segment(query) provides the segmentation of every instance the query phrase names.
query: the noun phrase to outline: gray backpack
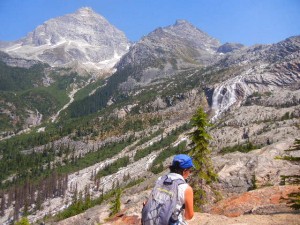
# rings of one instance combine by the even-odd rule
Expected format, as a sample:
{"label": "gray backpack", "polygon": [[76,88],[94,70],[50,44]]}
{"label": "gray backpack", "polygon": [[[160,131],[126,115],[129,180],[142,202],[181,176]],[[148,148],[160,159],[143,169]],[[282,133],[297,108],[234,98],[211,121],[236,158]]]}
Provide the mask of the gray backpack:
{"label": "gray backpack", "polygon": [[181,179],[172,180],[171,178],[166,175],[159,180],[157,182],[151,193],[151,194],[146,204],[142,210],[142,225],[168,225],[172,214],[177,214],[177,217],[180,212],[176,212],[176,205],[178,198],[178,185],[186,183]]}

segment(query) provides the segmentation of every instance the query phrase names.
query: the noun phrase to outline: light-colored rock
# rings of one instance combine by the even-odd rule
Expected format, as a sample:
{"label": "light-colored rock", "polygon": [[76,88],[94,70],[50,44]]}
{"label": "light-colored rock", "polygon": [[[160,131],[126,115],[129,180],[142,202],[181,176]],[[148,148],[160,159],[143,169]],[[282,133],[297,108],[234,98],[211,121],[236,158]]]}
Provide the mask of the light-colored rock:
{"label": "light-colored rock", "polygon": [[219,176],[219,180],[221,184],[221,189],[223,189],[226,194],[233,193],[242,193],[252,189],[255,185],[259,187],[274,185],[279,185],[282,180],[281,176],[300,175],[300,166],[285,160],[281,160],[276,158],[282,156],[290,154],[284,150],[288,149],[293,144],[293,140],[288,140],[282,142],[276,143],[266,147],[246,153],[235,152],[220,156],[213,157],[213,162]]}
{"label": "light-colored rock", "polygon": [[223,215],[230,217],[237,217],[244,214],[266,214],[285,213],[289,213],[298,212],[300,211],[295,211],[288,207],[286,204],[289,193],[300,193],[300,186],[291,186],[280,186],[268,187],[251,191],[226,199],[222,200],[212,207],[209,213]]}
{"label": "light-colored rock", "polygon": [[80,9],[74,13],[51,19],[39,26],[32,32],[22,39],[10,44],[6,47],[1,49],[11,55],[16,57],[33,60],[38,60],[46,63],[52,66],[65,66],[72,67],[77,66],[92,70],[103,70],[103,73],[110,71],[114,65],[129,49],[129,42],[123,32],[111,25],[105,18],[100,15],[95,13],[91,8],[86,7]]}

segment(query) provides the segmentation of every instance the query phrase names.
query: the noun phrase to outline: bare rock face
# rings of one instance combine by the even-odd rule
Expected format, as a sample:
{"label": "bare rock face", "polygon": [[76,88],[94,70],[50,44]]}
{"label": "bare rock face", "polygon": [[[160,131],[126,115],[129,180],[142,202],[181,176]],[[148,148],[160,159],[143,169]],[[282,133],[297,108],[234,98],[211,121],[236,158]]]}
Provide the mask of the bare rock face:
{"label": "bare rock face", "polygon": [[252,189],[256,186],[259,187],[278,185],[282,182],[281,176],[300,175],[299,166],[289,162],[289,161],[277,159],[278,157],[290,154],[283,150],[290,148],[288,147],[293,144],[291,140],[289,141],[277,143],[248,153],[242,153],[238,152],[234,153],[230,153],[223,156],[217,156],[213,158],[214,165],[218,174],[221,185],[221,189],[227,194],[242,193]]}
{"label": "bare rock face", "polygon": [[121,56],[126,53],[129,47],[129,42],[123,33],[108,22],[105,18],[100,15],[95,13],[91,8],[80,8],[77,12],[46,21],[43,25],[38,26],[34,31],[30,33],[24,38],[1,49],[11,55],[28,59],[38,60],[49,64],[52,66],[74,66],[78,63],[86,68],[101,69],[111,69]]}
{"label": "bare rock face", "polygon": [[33,60],[29,60],[22,58],[18,58],[9,56],[9,55],[4,52],[0,51],[0,61],[4,62],[7,65],[12,67],[16,67],[29,68],[37,64],[41,62],[39,61]]}
{"label": "bare rock face", "polygon": [[268,187],[244,193],[240,195],[223,200],[219,202],[209,211],[213,214],[217,214],[224,215],[230,217],[236,217],[247,213],[258,214],[285,213],[292,212],[294,211],[286,205],[286,199],[290,193],[300,192],[300,186],[276,186],[272,187]]}

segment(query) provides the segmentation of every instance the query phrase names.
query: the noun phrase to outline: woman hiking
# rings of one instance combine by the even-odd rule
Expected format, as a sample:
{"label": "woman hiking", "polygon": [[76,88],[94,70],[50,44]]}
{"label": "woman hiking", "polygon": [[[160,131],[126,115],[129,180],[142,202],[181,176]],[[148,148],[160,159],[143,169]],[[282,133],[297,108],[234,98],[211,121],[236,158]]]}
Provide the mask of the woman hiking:
{"label": "woman hiking", "polygon": [[183,154],[179,154],[174,157],[172,163],[170,167],[170,173],[159,178],[158,179],[155,186],[152,191],[150,196],[148,200],[144,205],[142,212],[142,225],[185,225],[187,224],[186,220],[192,219],[194,215],[193,198],[193,189],[186,181],[191,174],[194,167],[191,157],[187,155]]}

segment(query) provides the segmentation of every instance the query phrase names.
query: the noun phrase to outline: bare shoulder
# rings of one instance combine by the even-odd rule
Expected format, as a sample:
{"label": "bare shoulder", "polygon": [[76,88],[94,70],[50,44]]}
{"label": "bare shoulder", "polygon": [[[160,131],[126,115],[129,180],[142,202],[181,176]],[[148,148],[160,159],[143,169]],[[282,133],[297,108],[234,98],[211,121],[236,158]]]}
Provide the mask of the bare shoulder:
{"label": "bare shoulder", "polygon": [[193,190],[191,186],[189,185],[187,185],[185,192],[189,192],[187,193],[192,192],[193,192]]}
{"label": "bare shoulder", "polygon": [[193,198],[193,191],[192,187],[188,185],[186,188],[185,193],[186,198]]}

